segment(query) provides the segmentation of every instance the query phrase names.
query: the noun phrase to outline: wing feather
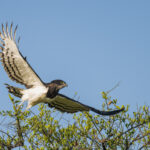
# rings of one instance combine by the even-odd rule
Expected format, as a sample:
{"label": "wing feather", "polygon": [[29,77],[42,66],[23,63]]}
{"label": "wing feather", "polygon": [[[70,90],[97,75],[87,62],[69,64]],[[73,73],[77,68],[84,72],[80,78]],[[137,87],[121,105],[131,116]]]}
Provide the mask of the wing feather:
{"label": "wing feather", "polygon": [[13,39],[13,35],[12,31],[13,23],[11,23],[10,30],[10,37],[12,41]]}
{"label": "wing feather", "polygon": [[7,36],[5,32],[4,25],[2,23],[2,29],[4,37],[5,38]]}
{"label": "wing feather", "polygon": [[7,37],[11,38],[10,37],[10,35],[8,29],[8,23],[6,23],[6,31]]}
{"label": "wing feather", "polygon": [[[0,49],[2,50],[0,57],[5,70],[10,78],[18,83],[25,85],[28,88],[35,86],[44,86],[44,84],[37,74],[35,72],[31,67],[27,61],[24,58],[20,52],[17,45],[15,39],[16,35],[17,25],[14,31],[14,37],[12,31],[12,27],[13,25],[11,23],[10,30],[10,34],[9,31],[7,23],[6,26],[6,33],[5,31],[3,23],[2,25],[2,32],[0,32],[0,37],[2,42],[1,43]],[[3,31],[3,35],[2,33]]]}
{"label": "wing feather", "polygon": [[17,28],[18,28],[18,25],[16,25],[14,32],[14,36],[13,40],[15,41]]}
{"label": "wing feather", "polygon": [[75,113],[81,111],[81,112],[84,111],[90,111],[90,110],[98,114],[103,115],[113,115],[118,113],[124,110],[124,108],[116,110],[110,111],[101,111],[92,107],[89,106],[81,103],[64,95],[60,94],[58,94],[54,99],[53,101],[50,101],[48,105],[49,105],[49,107],[58,109],[59,111],[64,112],[71,113]]}

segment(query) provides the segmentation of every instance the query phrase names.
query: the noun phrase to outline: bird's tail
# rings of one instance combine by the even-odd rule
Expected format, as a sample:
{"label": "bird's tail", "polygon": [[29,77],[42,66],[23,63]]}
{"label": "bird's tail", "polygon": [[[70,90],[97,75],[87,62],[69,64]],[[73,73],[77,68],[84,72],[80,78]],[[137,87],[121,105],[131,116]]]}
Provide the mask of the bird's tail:
{"label": "bird's tail", "polygon": [[17,97],[21,98],[23,94],[22,93],[23,89],[11,86],[9,84],[5,84],[7,89],[8,89],[9,93],[10,93]]}
{"label": "bird's tail", "polygon": [[96,109],[92,107],[90,107],[90,111],[91,109],[92,111],[101,115],[107,115],[105,116],[113,115],[117,114],[123,111],[124,111],[125,108],[123,106],[123,108],[111,111],[101,111]]}

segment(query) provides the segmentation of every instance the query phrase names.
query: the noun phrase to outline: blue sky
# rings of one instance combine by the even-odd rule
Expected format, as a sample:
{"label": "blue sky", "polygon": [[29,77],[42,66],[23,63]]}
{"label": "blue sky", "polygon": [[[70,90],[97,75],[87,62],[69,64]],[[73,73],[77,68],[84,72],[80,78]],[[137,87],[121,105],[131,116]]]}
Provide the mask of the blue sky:
{"label": "blue sky", "polygon": [[[86,0],[78,1],[80,0],[73,1],[69,0],[57,1],[59,0],[52,1],[48,0],[42,1],[20,1],[16,0],[10,1],[6,0],[1,2],[0,17],[0,23],[12,22],[19,25],[17,36],[21,36],[21,40],[19,46],[20,50],[27,59],[31,65],[43,80],[43,81],[48,82],[54,79],[62,79],[68,83],[69,87],[62,90],[60,92],[73,98],[75,92],[77,92],[80,97],[80,102],[90,105],[97,108],[100,108],[103,101],[101,97],[100,92],[109,90],[121,80],[120,86],[110,93],[111,96],[118,99],[118,105],[131,105],[130,109],[135,111],[138,105],[150,104],[150,50],[150,1],[129,0],[123,1],[118,0],[108,1],[102,1],[98,0],[92,1]],[[16,83],[10,80],[1,65],[0,73],[1,75],[0,82],[0,110],[12,109],[6,88],[3,84],[8,83],[16,86]],[[36,107],[32,109],[38,109]]]}

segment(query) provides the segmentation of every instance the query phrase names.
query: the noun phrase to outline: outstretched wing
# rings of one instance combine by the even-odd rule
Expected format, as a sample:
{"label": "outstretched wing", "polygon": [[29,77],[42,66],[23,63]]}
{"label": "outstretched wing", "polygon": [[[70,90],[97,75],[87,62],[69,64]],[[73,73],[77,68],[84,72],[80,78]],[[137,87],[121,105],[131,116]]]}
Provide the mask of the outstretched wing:
{"label": "outstretched wing", "polygon": [[57,109],[62,112],[73,113],[75,113],[81,111],[81,112],[84,111],[90,111],[90,110],[100,115],[113,115],[118,113],[124,110],[124,108],[116,110],[110,111],[101,111],[92,107],[85,105],[79,102],[68,97],[61,94],[58,94],[54,99],[54,100],[48,103],[49,107],[53,108],[53,107]]}
{"label": "outstretched wing", "polygon": [[26,58],[23,57],[19,50],[15,40],[17,27],[17,25],[15,29],[13,34],[12,29],[12,25],[13,27],[12,23],[10,27],[10,33],[9,31],[7,23],[6,25],[6,29],[5,31],[4,27],[2,23],[2,32],[0,32],[0,44],[1,44],[0,48],[2,51],[0,54],[1,60],[5,70],[10,78],[18,83],[25,85],[28,88],[30,88],[34,86],[40,86],[44,85],[42,81],[37,74],[36,74],[27,61]]}

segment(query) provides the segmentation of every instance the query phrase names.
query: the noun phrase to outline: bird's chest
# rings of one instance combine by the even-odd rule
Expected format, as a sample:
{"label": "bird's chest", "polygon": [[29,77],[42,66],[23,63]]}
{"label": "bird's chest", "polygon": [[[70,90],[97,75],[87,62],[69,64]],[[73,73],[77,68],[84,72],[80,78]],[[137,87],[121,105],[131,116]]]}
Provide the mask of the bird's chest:
{"label": "bird's chest", "polygon": [[57,93],[58,95],[58,90],[54,87],[49,87],[48,91],[46,95],[46,97],[51,98],[51,99],[55,97],[56,97]]}

